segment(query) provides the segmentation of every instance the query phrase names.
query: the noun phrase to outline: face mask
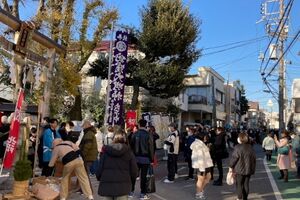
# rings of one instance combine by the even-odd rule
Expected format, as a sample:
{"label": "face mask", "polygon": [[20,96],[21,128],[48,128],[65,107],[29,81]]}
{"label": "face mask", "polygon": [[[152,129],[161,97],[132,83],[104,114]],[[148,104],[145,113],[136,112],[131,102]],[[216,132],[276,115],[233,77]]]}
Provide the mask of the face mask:
{"label": "face mask", "polygon": [[291,138],[294,139],[295,137],[295,135],[291,135]]}
{"label": "face mask", "polygon": [[237,140],[239,144],[243,144],[242,143],[241,141],[239,137]]}
{"label": "face mask", "polygon": [[66,131],[69,132],[73,130],[68,126],[66,126]]}

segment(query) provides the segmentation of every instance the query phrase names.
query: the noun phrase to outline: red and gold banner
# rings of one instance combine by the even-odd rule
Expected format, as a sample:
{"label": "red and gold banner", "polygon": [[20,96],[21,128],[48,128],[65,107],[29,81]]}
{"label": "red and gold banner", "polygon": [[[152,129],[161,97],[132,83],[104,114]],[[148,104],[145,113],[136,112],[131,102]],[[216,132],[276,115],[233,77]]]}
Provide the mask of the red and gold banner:
{"label": "red and gold banner", "polygon": [[11,123],[9,135],[8,139],[6,143],[5,157],[4,158],[3,167],[7,169],[12,167],[12,166],[14,159],[18,142],[19,133],[20,125],[21,113],[21,109],[24,98],[24,90],[22,89],[20,89],[18,97],[18,101],[17,101],[13,119]]}
{"label": "red and gold banner", "polygon": [[127,111],[126,116],[126,127],[129,128],[133,128],[137,123],[137,115],[136,111],[132,110],[128,110],[130,111]]}

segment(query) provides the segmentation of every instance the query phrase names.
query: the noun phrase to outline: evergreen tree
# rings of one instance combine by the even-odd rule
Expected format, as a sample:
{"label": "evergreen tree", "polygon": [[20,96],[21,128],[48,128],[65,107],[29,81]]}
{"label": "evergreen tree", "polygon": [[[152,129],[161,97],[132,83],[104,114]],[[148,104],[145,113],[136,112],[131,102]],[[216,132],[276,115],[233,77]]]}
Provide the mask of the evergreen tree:
{"label": "evergreen tree", "polygon": [[246,114],[249,108],[248,104],[248,100],[245,95],[245,90],[243,85],[241,91],[240,104],[241,116]]}
{"label": "evergreen tree", "polygon": [[[184,6],[181,0],[150,0],[147,5],[141,9],[141,29],[131,33],[130,38],[131,43],[136,49],[145,54],[144,58],[140,59],[129,57],[128,62],[128,66],[125,85],[129,86],[133,86],[134,91],[131,104],[131,109],[135,109],[138,102],[139,87],[147,89],[151,95],[166,98],[177,96],[183,87],[183,81],[185,76],[193,62],[197,60],[200,55],[200,51],[196,49],[196,44],[199,34],[199,20],[190,13],[189,8]],[[107,58],[102,57],[92,64],[90,75],[101,76],[101,78],[107,78]]]}

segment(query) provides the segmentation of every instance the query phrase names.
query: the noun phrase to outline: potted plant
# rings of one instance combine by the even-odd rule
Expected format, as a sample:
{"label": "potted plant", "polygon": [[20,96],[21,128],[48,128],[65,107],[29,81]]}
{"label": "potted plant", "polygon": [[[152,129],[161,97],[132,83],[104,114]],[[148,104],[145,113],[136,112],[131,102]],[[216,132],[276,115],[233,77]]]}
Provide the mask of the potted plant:
{"label": "potted plant", "polygon": [[15,196],[20,196],[25,195],[28,189],[29,184],[29,180],[32,176],[32,172],[31,163],[29,160],[25,159],[26,160],[20,160],[16,162],[13,175],[14,175],[14,177],[13,194]]}

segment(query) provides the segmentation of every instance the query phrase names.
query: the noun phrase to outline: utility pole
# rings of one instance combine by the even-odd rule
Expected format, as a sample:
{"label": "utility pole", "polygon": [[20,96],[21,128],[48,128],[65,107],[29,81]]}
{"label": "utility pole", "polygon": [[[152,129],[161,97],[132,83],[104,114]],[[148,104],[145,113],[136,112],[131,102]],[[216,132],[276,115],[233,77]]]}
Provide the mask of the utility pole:
{"label": "utility pole", "polygon": [[[278,73],[279,79],[278,77],[279,83],[278,97],[279,125],[279,130],[285,130],[285,125],[287,113],[285,113],[287,96],[286,95],[286,90],[285,75],[286,71],[285,67],[284,48],[284,44],[287,38],[288,30],[288,25],[286,25],[289,16],[285,12],[292,7],[285,8],[285,0],[267,0],[262,5],[261,9],[262,19],[257,22],[258,23],[262,21],[267,21],[266,28],[267,33],[272,37],[278,37],[278,44],[269,44],[270,55],[269,60],[275,60],[279,59],[278,62],[279,66]],[[279,8],[279,10],[269,10],[269,7],[274,8]],[[292,6],[291,1],[288,6]],[[264,76],[265,72],[262,72],[262,76]],[[261,58],[264,59],[264,56]],[[265,78],[267,77],[262,77]]]}
{"label": "utility pole", "polygon": [[[278,36],[279,38],[279,47],[278,45],[279,51],[279,60],[280,58],[279,65],[279,96],[278,100],[279,110],[279,130],[284,130],[285,128],[285,119],[284,115],[285,105],[285,100],[284,96],[285,92],[285,69],[284,52],[284,45],[285,37],[285,33],[284,31],[279,34]],[[279,4],[280,6],[280,8],[279,19],[283,19],[284,15],[284,0],[280,0]],[[284,21],[286,20],[281,20],[281,22],[279,25],[279,30],[285,29],[284,28]]]}
{"label": "utility pole", "polygon": [[226,124],[229,126],[231,122],[231,89],[229,85],[229,75],[228,73],[228,78],[226,86],[226,92],[225,90],[226,94],[225,103],[226,119]]}

